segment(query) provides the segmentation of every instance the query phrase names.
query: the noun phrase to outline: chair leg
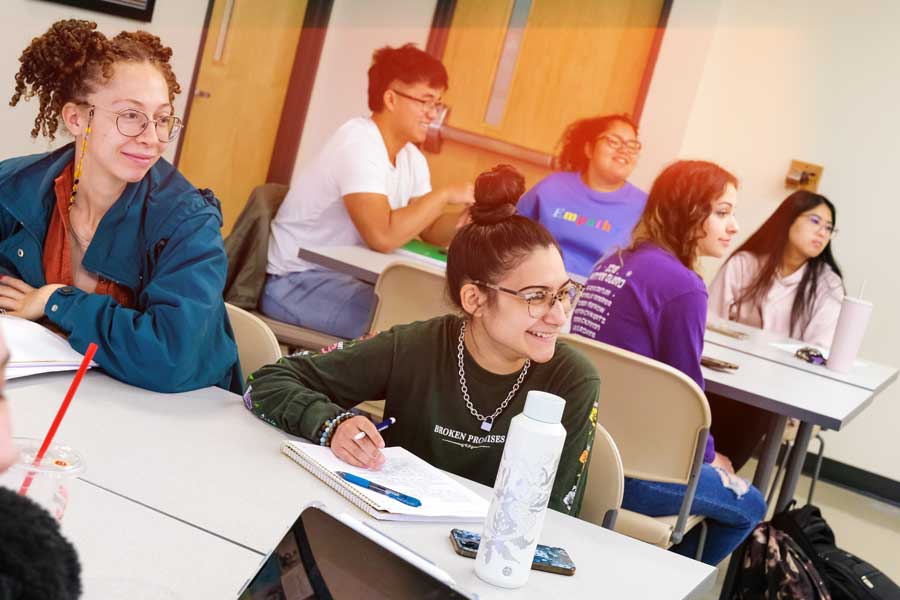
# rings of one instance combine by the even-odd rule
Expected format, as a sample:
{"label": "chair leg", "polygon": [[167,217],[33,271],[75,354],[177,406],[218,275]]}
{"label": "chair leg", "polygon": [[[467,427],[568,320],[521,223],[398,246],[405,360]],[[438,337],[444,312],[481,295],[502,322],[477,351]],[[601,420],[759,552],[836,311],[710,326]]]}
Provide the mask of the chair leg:
{"label": "chair leg", "polygon": [[817,456],[816,463],[811,480],[809,492],[807,500],[807,504],[812,504],[816,484],[820,475],[820,471],[824,456],[825,439],[819,432],[816,436],[816,438],[819,442],[819,448]]}
{"label": "chair leg", "polygon": [[702,560],[702,557],[705,546],[707,534],[707,529],[708,531],[706,520],[700,522],[699,526],[701,529],[699,536],[698,544],[697,549],[695,556],[695,560],[700,561]]}
{"label": "chair leg", "polygon": [[782,473],[790,455],[793,445],[791,441],[786,441],[781,444],[780,458],[777,469],[769,490],[766,500],[766,505],[771,506],[774,495],[779,486]]}

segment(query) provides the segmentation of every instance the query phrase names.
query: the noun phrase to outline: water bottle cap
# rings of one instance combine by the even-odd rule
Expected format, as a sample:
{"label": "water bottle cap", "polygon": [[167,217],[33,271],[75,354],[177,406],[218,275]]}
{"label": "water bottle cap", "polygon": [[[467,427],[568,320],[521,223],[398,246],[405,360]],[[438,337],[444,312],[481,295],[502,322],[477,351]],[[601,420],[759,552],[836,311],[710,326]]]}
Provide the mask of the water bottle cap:
{"label": "water bottle cap", "polygon": [[565,407],[565,400],[558,396],[542,391],[533,390],[528,392],[523,413],[528,417],[545,423],[556,424],[560,423]]}

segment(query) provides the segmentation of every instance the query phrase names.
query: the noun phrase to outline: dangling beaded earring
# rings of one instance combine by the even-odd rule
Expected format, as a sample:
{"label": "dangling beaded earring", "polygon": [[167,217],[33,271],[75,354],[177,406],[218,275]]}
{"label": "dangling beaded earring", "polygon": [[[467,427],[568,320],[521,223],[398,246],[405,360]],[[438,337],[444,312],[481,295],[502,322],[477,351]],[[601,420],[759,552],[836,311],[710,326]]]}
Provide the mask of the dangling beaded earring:
{"label": "dangling beaded earring", "polygon": [[74,173],[72,193],[68,204],[70,211],[75,201],[80,178],[81,176],[88,138],[91,132],[91,125],[95,107],[91,106],[81,149],[80,157]]}

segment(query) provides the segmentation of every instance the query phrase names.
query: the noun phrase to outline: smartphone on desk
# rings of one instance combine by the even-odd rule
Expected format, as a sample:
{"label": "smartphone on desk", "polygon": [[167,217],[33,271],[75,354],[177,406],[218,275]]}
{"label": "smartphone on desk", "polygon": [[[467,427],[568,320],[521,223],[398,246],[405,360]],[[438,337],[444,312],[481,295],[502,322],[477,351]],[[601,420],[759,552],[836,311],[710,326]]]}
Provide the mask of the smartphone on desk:
{"label": "smartphone on desk", "polygon": [[[574,575],[576,568],[565,549],[558,547],[550,547],[538,543],[532,565],[532,569],[566,575]],[[480,542],[480,535],[474,532],[453,528],[450,534],[451,543],[456,553],[469,558],[475,558]]]}

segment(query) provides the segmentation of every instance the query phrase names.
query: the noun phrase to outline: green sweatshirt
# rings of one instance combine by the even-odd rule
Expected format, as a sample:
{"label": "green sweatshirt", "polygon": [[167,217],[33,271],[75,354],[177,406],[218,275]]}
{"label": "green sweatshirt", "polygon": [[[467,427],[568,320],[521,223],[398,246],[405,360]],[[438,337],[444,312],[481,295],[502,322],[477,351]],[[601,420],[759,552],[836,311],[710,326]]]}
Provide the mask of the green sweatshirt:
{"label": "green sweatshirt", "polygon": [[[586,483],[588,462],[596,424],[600,379],[591,362],[564,343],[557,343],[554,356],[547,364],[532,363],[519,391],[494,422],[491,432],[484,432],[462,399],[457,362],[457,347],[462,318],[450,315],[396,327],[365,340],[340,343],[328,353],[301,353],[286,357],[255,372],[249,379],[244,403],[261,419],[288,432],[318,443],[317,433],[325,420],[366,400],[386,399],[385,417],[396,417],[397,423],[381,433],[387,446],[402,446],[438,468],[493,487],[511,419],[522,411],[528,390],[543,390],[567,400],[562,422],[567,434],[551,496],[550,507],[577,517],[579,513]],[[465,350],[464,359],[467,385],[472,403],[481,415],[491,415],[506,397],[520,374],[498,375],[485,371]]]}

